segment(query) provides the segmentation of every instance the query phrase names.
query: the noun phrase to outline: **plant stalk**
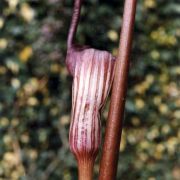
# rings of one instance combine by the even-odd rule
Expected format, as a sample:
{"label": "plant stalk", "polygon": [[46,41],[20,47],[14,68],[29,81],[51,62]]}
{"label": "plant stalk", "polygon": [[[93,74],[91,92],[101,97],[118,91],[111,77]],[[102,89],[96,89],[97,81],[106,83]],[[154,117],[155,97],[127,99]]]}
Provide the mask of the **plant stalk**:
{"label": "plant stalk", "polygon": [[93,172],[94,162],[90,159],[85,161],[78,161],[78,180],[93,180]]}
{"label": "plant stalk", "polygon": [[70,26],[70,28],[68,34],[67,46],[69,50],[71,48],[74,42],[74,38],[76,33],[79,20],[81,11],[82,0],[76,0],[74,1],[74,5],[72,19]]}
{"label": "plant stalk", "polygon": [[119,149],[122,130],[122,126],[124,110],[128,77],[129,59],[132,43],[132,37],[135,18],[136,4],[136,0],[125,0],[123,19],[120,43],[119,47],[118,56],[115,65],[115,74],[112,91],[110,106],[107,123],[106,128],[105,137],[100,165],[100,171],[99,180],[113,180],[116,178],[118,159]]}

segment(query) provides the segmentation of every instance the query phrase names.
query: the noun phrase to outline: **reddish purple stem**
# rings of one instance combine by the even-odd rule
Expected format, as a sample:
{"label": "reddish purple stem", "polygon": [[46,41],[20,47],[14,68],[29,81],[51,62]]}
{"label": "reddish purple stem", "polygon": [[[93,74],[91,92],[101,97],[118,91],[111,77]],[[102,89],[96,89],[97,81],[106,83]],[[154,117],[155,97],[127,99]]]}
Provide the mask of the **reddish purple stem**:
{"label": "reddish purple stem", "polygon": [[124,109],[126,94],[126,89],[128,77],[129,58],[132,44],[132,38],[135,16],[136,4],[136,0],[125,0],[124,12],[123,17],[123,22],[122,26],[120,43],[118,55],[115,65],[115,75],[113,83],[112,93],[110,106],[106,128],[105,137],[103,148],[101,161],[100,166],[100,171],[99,180],[114,180],[116,177],[118,159],[120,143],[121,136],[122,130],[122,123],[123,119]]}

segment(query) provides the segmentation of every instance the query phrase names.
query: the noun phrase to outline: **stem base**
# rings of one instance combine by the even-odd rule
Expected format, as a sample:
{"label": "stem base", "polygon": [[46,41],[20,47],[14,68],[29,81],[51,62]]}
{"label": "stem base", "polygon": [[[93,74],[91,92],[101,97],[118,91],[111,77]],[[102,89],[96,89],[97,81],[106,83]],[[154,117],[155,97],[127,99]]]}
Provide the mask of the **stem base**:
{"label": "stem base", "polygon": [[93,170],[94,162],[91,160],[79,160],[78,163],[78,178],[79,176],[78,180],[92,180],[93,178]]}

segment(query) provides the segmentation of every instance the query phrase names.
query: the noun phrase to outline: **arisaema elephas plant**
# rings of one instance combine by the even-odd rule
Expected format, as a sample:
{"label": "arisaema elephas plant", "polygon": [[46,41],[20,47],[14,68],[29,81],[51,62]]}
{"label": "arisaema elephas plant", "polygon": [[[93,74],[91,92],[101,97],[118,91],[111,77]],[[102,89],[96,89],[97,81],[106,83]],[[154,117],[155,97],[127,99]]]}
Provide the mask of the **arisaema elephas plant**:
{"label": "arisaema elephas plant", "polygon": [[[127,74],[128,58],[127,53],[129,53],[131,42],[131,37],[133,24],[133,20],[135,13],[135,8],[136,0],[126,0],[125,10],[126,10],[125,14],[126,18],[124,22],[124,30],[121,36],[126,35],[120,49],[124,51],[120,57],[124,63],[117,63],[117,67],[114,66],[116,59],[111,53],[93,48],[88,46],[83,46],[77,45],[74,41],[79,19],[82,1],[80,0],[75,0],[73,14],[70,28],[68,36],[66,64],[70,74],[73,76],[72,95],[72,105],[71,120],[69,138],[70,149],[77,159],[78,164],[79,180],[92,180],[93,176],[93,168],[100,144],[101,144],[101,127],[100,116],[101,110],[104,104],[111,86],[115,72],[115,86],[120,87],[120,89],[112,91],[119,96],[112,97],[109,119],[109,123],[113,122],[113,127],[109,127],[111,132],[107,134],[114,143],[112,146],[112,150],[110,151],[104,147],[105,151],[102,152],[106,155],[101,157],[106,160],[108,156],[112,156],[112,161],[108,162],[103,160],[101,163],[100,179],[109,180],[113,179],[114,174],[112,173],[117,165],[111,166],[112,162],[117,162],[113,159],[117,157],[117,148],[114,144],[120,144],[120,137],[117,140],[117,134],[120,136],[121,130],[120,123],[118,123],[118,116],[119,112],[123,113],[125,97],[126,80]],[[110,175],[101,175],[105,172],[101,169],[107,169],[110,173]],[[109,142],[109,138],[105,138],[105,143]],[[115,155],[111,155],[114,149]],[[118,107],[113,107],[116,103]],[[112,113],[115,117],[111,117]],[[105,163],[105,167],[101,165]],[[113,135],[113,128],[115,133]],[[110,165],[109,169],[106,168]],[[121,77],[119,82],[119,76]]]}

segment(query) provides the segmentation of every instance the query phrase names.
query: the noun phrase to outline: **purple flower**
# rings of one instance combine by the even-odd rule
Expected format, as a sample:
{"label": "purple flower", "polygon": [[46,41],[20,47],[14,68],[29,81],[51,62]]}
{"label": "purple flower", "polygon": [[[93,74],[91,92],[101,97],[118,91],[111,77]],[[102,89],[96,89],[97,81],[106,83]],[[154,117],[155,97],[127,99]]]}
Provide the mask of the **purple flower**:
{"label": "purple flower", "polygon": [[114,66],[115,58],[111,54],[106,51],[97,50],[92,48],[84,47],[77,47],[77,46],[69,49],[67,54],[66,63],[69,71],[73,77],[72,98],[72,109],[70,130],[69,137],[71,151],[73,152],[77,160],[81,160],[92,159],[94,163],[94,161],[98,152],[99,146],[101,142],[100,111],[104,104],[112,83],[113,74],[114,70]]}

